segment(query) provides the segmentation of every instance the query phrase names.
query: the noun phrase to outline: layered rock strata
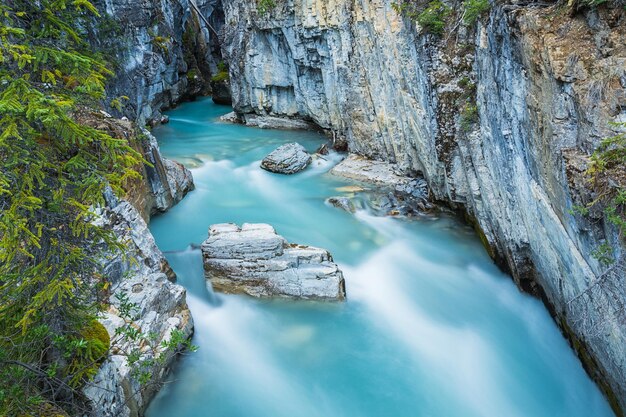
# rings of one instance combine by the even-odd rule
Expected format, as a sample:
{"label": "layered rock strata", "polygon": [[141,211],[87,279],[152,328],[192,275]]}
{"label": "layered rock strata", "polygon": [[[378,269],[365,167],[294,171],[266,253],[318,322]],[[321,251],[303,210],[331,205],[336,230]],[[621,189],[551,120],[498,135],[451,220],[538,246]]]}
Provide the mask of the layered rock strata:
{"label": "layered rock strata", "polygon": [[334,300],[344,300],[346,295],[343,274],[334,262],[329,252],[323,249],[302,245],[290,244],[268,224],[244,224],[241,228],[234,224],[219,224],[209,227],[209,237],[201,246],[203,255],[205,274],[214,290],[227,293],[242,293],[257,297],[283,297],[305,299]]}
{"label": "layered rock strata", "polygon": [[141,370],[149,373],[150,377],[147,382],[140,384],[128,363],[126,353],[138,348],[147,359],[154,359],[153,355],[161,353],[160,343],[169,340],[174,330],[180,331],[184,336],[190,337],[193,330],[192,318],[186,302],[186,290],[173,282],[175,276],[168,263],[154,241],[146,223],[138,211],[127,201],[119,201],[111,195],[107,195],[107,208],[101,211],[100,225],[111,229],[125,245],[125,252],[103,260],[105,273],[111,284],[110,307],[99,320],[105,327],[113,340],[120,340],[115,330],[129,324],[120,312],[121,294],[127,295],[129,302],[135,305],[131,326],[142,333],[154,335],[150,343],[157,347],[154,353],[145,346],[146,340],[128,341],[117,344],[96,375],[85,387],[84,392],[91,403],[94,415],[101,417],[134,417],[141,416],[160,387],[175,359],[174,354],[168,352],[164,361],[152,361],[148,368]]}
{"label": "layered rock strata", "polygon": [[[124,115],[141,124],[146,122],[157,123],[161,120],[161,111],[174,105],[183,100],[211,92],[210,81],[212,76],[219,72],[218,65],[221,60],[218,34],[225,21],[220,0],[95,0],[95,4],[102,13],[89,38],[94,48],[109,57],[115,76],[107,83],[107,92],[111,102],[115,101],[118,106],[110,106],[109,112],[118,115]],[[119,105],[123,106],[120,112]]]}
{"label": "layered rock strata", "polygon": [[349,212],[353,212],[366,206],[374,213],[380,215],[392,215],[413,216],[426,214],[434,210],[434,206],[430,200],[430,190],[424,178],[414,178],[403,175],[395,164],[381,161],[376,161],[352,154],[331,169],[329,173],[332,175],[368,184],[373,187],[361,190],[358,194],[365,196],[365,204],[363,202],[345,197],[331,197],[326,201],[331,205]]}
{"label": "layered rock strata", "polygon": [[[520,287],[543,298],[591,374],[599,383],[616,410],[626,410],[626,286],[623,245],[616,230],[602,213],[591,219],[573,213],[572,208],[594,196],[575,175],[581,173],[573,162],[589,155],[601,139],[613,134],[610,122],[626,121],[626,19],[623,8],[600,7],[567,14],[549,4],[499,4],[473,26],[466,26],[454,12],[443,37],[431,36],[395,11],[392,0],[280,1],[270,13],[260,14],[252,1],[224,0],[226,22],[224,52],[230,65],[233,106],[239,114],[254,113],[262,116],[303,118],[333,132],[337,142],[345,141],[352,152],[396,164],[407,175],[421,174],[428,182],[434,198],[465,210],[493,257],[510,271]],[[615,264],[605,266],[592,255],[605,243],[614,248]],[[451,2],[452,10],[462,10],[461,3]]]}

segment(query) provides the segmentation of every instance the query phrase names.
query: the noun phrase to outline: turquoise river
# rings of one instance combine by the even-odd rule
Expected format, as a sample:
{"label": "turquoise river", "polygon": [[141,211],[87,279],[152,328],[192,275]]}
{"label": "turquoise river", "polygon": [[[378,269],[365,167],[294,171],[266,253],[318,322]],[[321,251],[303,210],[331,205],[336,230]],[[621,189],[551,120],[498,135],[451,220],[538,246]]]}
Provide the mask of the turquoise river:
{"label": "turquoise river", "polygon": [[[292,177],[272,174],[259,169],[260,160],[278,145],[296,140],[312,152],[326,139],[315,132],[263,130],[219,122],[219,116],[231,110],[205,99],[182,105],[170,112],[171,122],[154,130],[164,155],[186,164],[192,170],[197,188],[174,209],[152,220],[151,230],[188,293],[188,302],[194,316],[196,353],[185,355],[148,411],[148,417],[592,417],[613,416],[598,388],[593,384],[540,301],[518,292],[511,279],[496,268],[470,228],[445,216],[408,220],[374,216],[366,211],[351,214],[324,204],[327,197],[347,195],[352,183],[332,177],[326,173],[341,157],[335,154]],[[206,239],[209,225],[226,222],[267,222],[290,241],[328,249],[344,271],[348,300],[344,303],[253,299],[245,296],[215,294],[205,286],[200,252],[190,248]]]}

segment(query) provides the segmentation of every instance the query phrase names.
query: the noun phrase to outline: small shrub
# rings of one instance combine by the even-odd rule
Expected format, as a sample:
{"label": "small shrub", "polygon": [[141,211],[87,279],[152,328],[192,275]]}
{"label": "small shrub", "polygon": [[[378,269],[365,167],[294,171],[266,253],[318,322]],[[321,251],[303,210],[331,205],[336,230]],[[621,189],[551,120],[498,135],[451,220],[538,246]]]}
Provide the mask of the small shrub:
{"label": "small shrub", "polygon": [[195,79],[199,76],[198,70],[194,68],[194,69],[189,70],[186,75],[188,81],[191,81]]}
{"label": "small shrub", "polygon": [[93,320],[90,325],[83,329],[79,337],[72,341],[76,352],[69,368],[69,373],[72,377],[70,381],[70,386],[79,387],[86,380],[93,378],[96,374],[101,364],[106,357],[111,344],[110,337],[105,327],[97,320]]}
{"label": "small shrub", "polygon": [[[605,205],[604,211],[609,221],[616,226],[622,235],[626,235],[626,133],[618,133],[620,134],[602,140],[591,158],[591,164],[587,172],[595,186],[596,191],[600,197],[591,203],[590,207],[600,203]],[[626,122],[615,126],[626,128]]]}
{"label": "small shrub", "polygon": [[477,21],[480,16],[489,11],[491,7],[489,1],[490,0],[465,0],[463,4],[464,11],[464,15],[463,20],[465,24],[469,26],[473,25]]}
{"label": "small shrub", "polygon": [[[601,206],[608,222],[616,227],[623,242],[626,233],[626,133],[622,132],[602,140],[591,157],[591,164],[586,173],[593,185],[594,191],[598,196],[595,200],[583,207],[575,206],[572,214],[588,215],[592,207]],[[615,262],[614,253],[614,248],[605,242],[590,254],[604,266],[608,266]],[[626,122],[614,125],[617,127],[626,128]]]}
{"label": "small shrub", "polygon": [[152,39],[152,44],[162,50],[163,53],[168,53],[169,49],[169,42],[170,42],[169,38],[161,36],[154,36]]}
{"label": "small shrub", "polygon": [[478,107],[474,104],[475,105],[467,103],[460,115],[460,128],[462,132],[467,133],[471,131],[473,127],[479,120]]}
{"label": "small shrub", "polygon": [[451,13],[451,9],[440,1],[436,0],[430,2],[427,8],[417,16],[417,23],[424,28],[427,32],[439,35],[443,34],[445,26],[445,18]]}
{"label": "small shrub", "polygon": [[606,243],[604,243],[601,245],[592,252],[592,257],[599,261],[598,262],[604,266],[609,266],[615,262],[613,255],[613,247]]}
{"label": "small shrub", "polygon": [[211,79],[212,82],[223,82],[228,80],[229,78],[229,72],[227,64],[223,62],[219,62],[217,66],[218,67],[218,71]]}
{"label": "small shrub", "polygon": [[258,12],[262,15],[266,14],[276,7],[276,3],[275,0],[257,0],[257,8]]}

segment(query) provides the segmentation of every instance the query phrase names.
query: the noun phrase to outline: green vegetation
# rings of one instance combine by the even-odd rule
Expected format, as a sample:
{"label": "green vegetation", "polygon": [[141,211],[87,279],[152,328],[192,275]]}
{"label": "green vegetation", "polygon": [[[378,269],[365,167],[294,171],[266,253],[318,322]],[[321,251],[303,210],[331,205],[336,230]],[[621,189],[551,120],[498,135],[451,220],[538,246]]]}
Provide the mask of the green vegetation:
{"label": "green vegetation", "polygon": [[54,402],[68,409],[79,402],[78,388],[84,380],[94,373],[94,362],[101,360],[106,350],[102,339],[94,339],[85,329],[92,326],[103,301],[100,289],[105,283],[98,270],[96,251],[90,252],[85,249],[98,242],[109,248],[120,249],[120,245],[110,233],[93,224],[94,215],[91,206],[103,204],[103,191],[108,185],[119,194],[127,181],[140,175],[132,169],[143,159],[124,141],[80,122],[91,114],[88,109],[104,98],[104,81],[110,73],[105,66],[103,58],[90,52],[81,31],[98,12],[88,0],[42,0],[37,3],[26,1],[15,1],[0,7],[0,157],[3,163],[0,169],[0,381],[0,415],[28,414],[42,402]]}
{"label": "green vegetation", "polygon": [[[585,216],[590,215],[592,209],[600,209],[610,224],[616,227],[623,243],[626,236],[626,132],[621,132],[614,136],[609,137],[601,141],[598,147],[591,157],[591,163],[586,173],[597,197],[591,202],[583,206],[574,206],[569,213],[573,215],[578,214]],[[603,243],[590,254],[603,265],[608,266],[614,262],[614,248],[607,243]],[[626,123],[619,123],[614,126],[621,129],[626,128]]]}
{"label": "green vegetation", "polygon": [[479,120],[478,107],[474,104],[467,103],[463,109],[460,116],[460,128],[462,132],[467,133],[471,131],[473,127]]}
{"label": "green vegetation", "polygon": [[265,15],[275,8],[277,4],[275,0],[257,0],[257,8],[258,12],[262,15]]}
{"label": "green vegetation", "polygon": [[166,37],[156,35],[152,35],[152,42],[154,46],[158,48],[165,54],[167,54],[169,50],[170,39]]}
{"label": "green vegetation", "polygon": [[489,1],[490,0],[465,0],[463,3],[463,7],[464,11],[463,18],[464,23],[469,26],[473,25],[477,21],[480,16],[489,11],[491,7]]}
{"label": "green vegetation", "polygon": [[138,306],[131,302],[126,292],[115,295],[119,303],[119,313],[125,324],[115,330],[120,345],[130,350],[119,352],[125,355],[133,377],[142,385],[152,382],[153,375],[152,371],[154,367],[163,366],[167,358],[171,355],[179,353],[185,350],[196,351],[197,347],[191,344],[190,340],[179,330],[172,331],[169,339],[158,343],[158,334],[141,332],[134,323],[138,318]]}
{"label": "green vegetation", "polygon": [[[83,40],[99,13],[88,0],[15,0],[0,4],[0,179],[0,416],[38,415],[42,409],[63,409],[70,414],[87,414],[80,387],[94,375],[110,349],[111,343],[105,329],[95,320],[108,301],[108,284],[99,264],[106,254],[123,249],[113,233],[94,224],[97,215],[93,208],[104,205],[103,192],[109,187],[120,196],[130,180],[140,178],[134,168],[143,162],[142,156],[132,148],[126,139],[117,138],[90,126],[98,125],[99,109],[105,97],[105,79],[112,74],[105,66],[105,58],[97,53]],[[172,338],[173,342],[181,342],[179,335]]]}
{"label": "green vegetation", "polygon": [[392,4],[392,7],[397,13],[417,22],[426,32],[438,35],[442,35],[446,24],[446,18],[452,13],[451,9],[439,0],[423,1],[404,0]]}
{"label": "green vegetation", "polygon": [[434,34],[441,35],[445,27],[445,18],[451,13],[451,9],[439,0],[434,0],[429,3],[428,7],[417,16],[417,22],[427,31]]}
{"label": "green vegetation", "polygon": [[211,79],[212,82],[223,82],[228,80],[229,78],[229,72],[227,64],[223,62],[219,62],[218,65],[218,71]]}
{"label": "green vegetation", "polygon": [[[588,207],[592,207],[601,203],[608,220],[617,227],[622,237],[626,236],[626,133],[622,132],[614,136],[604,139],[592,155],[590,168],[587,173],[590,177],[599,196]],[[626,128],[626,123],[614,125],[619,128]]]}

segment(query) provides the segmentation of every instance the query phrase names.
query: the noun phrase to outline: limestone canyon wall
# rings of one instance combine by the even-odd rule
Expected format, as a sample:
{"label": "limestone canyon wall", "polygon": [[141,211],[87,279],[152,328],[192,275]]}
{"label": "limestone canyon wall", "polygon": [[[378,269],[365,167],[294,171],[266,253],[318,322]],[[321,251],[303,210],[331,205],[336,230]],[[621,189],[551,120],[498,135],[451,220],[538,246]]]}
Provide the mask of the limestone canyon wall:
{"label": "limestone canyon wall", "polygon": [[[229,64],[234,108],[240,114],[249,113],[307,119],[330,131],[338,143],[345,142],[351,152],[396,163],[407,173],[425,176],[437,200],[463,209],[474,222],[494,258],[509,270],[520,287],[543,297],[592,376],[598,381],[615,408],[626,409],[626,283],[623,250],[616,231],[600,212],[585,217],[571,213],[573,206],[590,202],[593,196],[584,179],[588,156],[602,138],[612,134],[610,122],[626,121],[626,17],[623,10],[607,8],[570,14],[553,7],[499,5],[472,28],[452,20],[443,36],[430,35],[394,11],[391,0],[278,0],[275,8],[264,14],[257,11],[254,1],[224,0],[224,56]],[[591,255],[605,241],[615,247],[617,262],[606,268]]]}

